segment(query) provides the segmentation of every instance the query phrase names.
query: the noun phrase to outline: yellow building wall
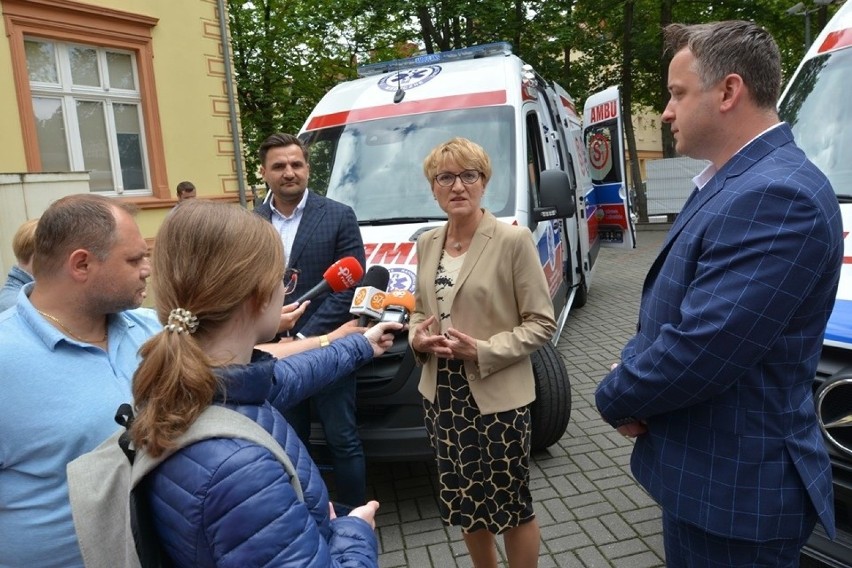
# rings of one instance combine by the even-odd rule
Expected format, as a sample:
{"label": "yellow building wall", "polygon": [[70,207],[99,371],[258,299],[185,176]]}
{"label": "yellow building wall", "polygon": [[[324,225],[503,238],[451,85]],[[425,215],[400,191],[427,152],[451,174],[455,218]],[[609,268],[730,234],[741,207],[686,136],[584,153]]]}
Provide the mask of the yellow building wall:
{"label": "yellow building wall", "polygon": [[[196,184],[198,197],[237,202],[238,198],[236,167],[229,116],[223,57],[216,0],[74,0],[79,4],[87,4],[157,18],[158,22],[152,29],[154,77],[165,160],[165,169],[171,198],[175,199],[174,187],[181,181],[188,180]],[[0,113],[4,118],[4,134],[0,139],[0,173],[26,173],[26,163],[13,76],[9,40],[0,38]],[[161,221],[173,206],[173,202],[144,205],[137,218],[145,238],[152,240]]]}
{"label": "yellow building wall", "polygon": [[645,108],[638,112],[634,112],[633,117],[633,124],[636,141],[637,153],[640,163],[641,175],[644,180],[646,177],[646,171],[645,166],[647,161],[663,158],[662,152],[661,119],[659,114],[649,108]]}
{"label": "yellow building wall", "polygon": [[15,88],[9,43],[5,37],[0,37],[0,116],[3,122],[3,134],[0,138],[0,173],[26,173],[26,164],[23,144],[20,136],[21,126]]}

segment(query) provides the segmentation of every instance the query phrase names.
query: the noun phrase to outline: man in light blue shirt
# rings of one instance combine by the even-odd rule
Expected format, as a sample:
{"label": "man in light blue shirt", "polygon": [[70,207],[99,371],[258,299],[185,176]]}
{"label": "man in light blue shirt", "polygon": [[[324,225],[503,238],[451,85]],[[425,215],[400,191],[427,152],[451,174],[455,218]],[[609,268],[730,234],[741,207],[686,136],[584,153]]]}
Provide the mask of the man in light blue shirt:
{"label": "man in light blue shirt", "polygon": [[162,327],[151,310],[137,309],[145,296],[146,279],[149,275],[148,248],[128,208],[115,201],[97,195],[77,195],[61,199],[50,206],[40,220],[35,235],[34,282],[26,285],[15,306],[0,315],[0,536],[0,566],[82,567],[67,494],[66,463],[93,449],[119,427],[113,419],[118,405],[131,400],[131,380],[138,363],[138,350],[142,343]]}

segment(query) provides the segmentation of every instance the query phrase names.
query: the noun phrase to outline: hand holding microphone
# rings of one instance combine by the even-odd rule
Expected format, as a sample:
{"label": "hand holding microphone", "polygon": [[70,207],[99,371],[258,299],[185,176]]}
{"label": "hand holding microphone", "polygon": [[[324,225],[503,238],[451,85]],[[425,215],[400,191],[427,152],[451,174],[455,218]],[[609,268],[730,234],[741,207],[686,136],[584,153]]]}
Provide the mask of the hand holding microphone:
{"label": "hand holding microphone", "polygon": [[325,293],[332,292],[339,292],[354,287],[364,274],[363,268],[355,257],[349,256],[341,259],[332,264],[323,274],[323,279],[316,285],[295,301],[300,304],[306,301],[311,300]]}
{"label": "hand holding microphone", "polygon": [[364,332],[365,338],[369,341],[373,351],[373,356],[377,357],[381,355],[393,345],[396,333],[402,330],[404,326],[402,324],[394,322],[379,322],[372,326]]}
{"label": "hand holding microphone", "polygon": [[280,333],[291,330],[295,325],[298,319],[302,316],[310,301],[307,301],[301,304],[293,303],[284,305],[281,309],[278,331]]}

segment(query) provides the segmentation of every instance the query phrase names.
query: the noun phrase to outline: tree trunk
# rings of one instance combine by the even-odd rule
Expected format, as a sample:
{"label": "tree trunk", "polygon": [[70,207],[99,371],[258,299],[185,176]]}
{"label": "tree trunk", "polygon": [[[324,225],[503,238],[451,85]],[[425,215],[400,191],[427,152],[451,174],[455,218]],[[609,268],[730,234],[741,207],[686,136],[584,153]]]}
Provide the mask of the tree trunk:
{"label": "tree trunk", "polygon": [[[669,97],[668,90],[668,70],[671,59],[671,55],[664,51],[664,46],[661,41],[659,53],[661,53],[660,62],[660,76],[662,99],[659,111],[661,114],[665,108]],[[666,123],[661,123],[661,133],[663,157],[670,158],[676,156],[674,139],[672,135],[670,125]],[[673,16],[673,7],[675,0],[661,0],[660,25],[661,31],[672,22]]]}
{"label": "tree trunk", "polygon": [[430,54],[435,53],[433,39],[437,33],[432,23],[431,17],[426,7],[417,7],[417,14],[420,25],[421,33],[421,39],[423,39],[426,52]]}
{"label": "tree trunk", "polygon": [[524,3],[522,0],[515,0],[514,7],[514,29],[513,40],[515,52],[519,54],[523,53],[523,47],[521,46],[522,28],[525,19],[524,12],[525,14]]}
{"label": "tree trunk", "polygon": [[622,90],[621,94],[622,114],[629,159],[630,184],[635,192],[637,213],[641,222],[648,222],[647,202],[644,186],[641,177],[641,173],[632,119],[632,100],[633,82],[632,78],[633,64],[633,48],[632,44],[633,22],[635,6],[634,0],[627,0],[624,4],[624,20],[623,57],[621,74]]}

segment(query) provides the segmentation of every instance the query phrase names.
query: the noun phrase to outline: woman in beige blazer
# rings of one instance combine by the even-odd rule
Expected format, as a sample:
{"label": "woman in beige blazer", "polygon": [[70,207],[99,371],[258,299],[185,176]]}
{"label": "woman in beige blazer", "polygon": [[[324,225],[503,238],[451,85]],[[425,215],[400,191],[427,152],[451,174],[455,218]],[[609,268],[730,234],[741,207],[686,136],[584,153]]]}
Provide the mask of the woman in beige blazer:
{"label": "woman in beige blazer", "polygon": [[552,337],[556,327],[548,286],[529,229],[503,223],[479,206],[492,172],[490,159],[481,146],[462,138],[455,138],[434,148],[423,164],[434,197],[448,216],[446,225],[422,234],[417,242],[418,266],[415,310],[411,317],[409,339],[419,364],[423,366],[419,388],[424,397],[425,423],[436,453],[440,487],[439,506],[444,523],[462,528],[465,543],[477,568],[497,566],[495,534],[503,534],[510,567],[536,566],[541,539],[529,489],[530,415],[529,404],[536,398],[530,354]]}

